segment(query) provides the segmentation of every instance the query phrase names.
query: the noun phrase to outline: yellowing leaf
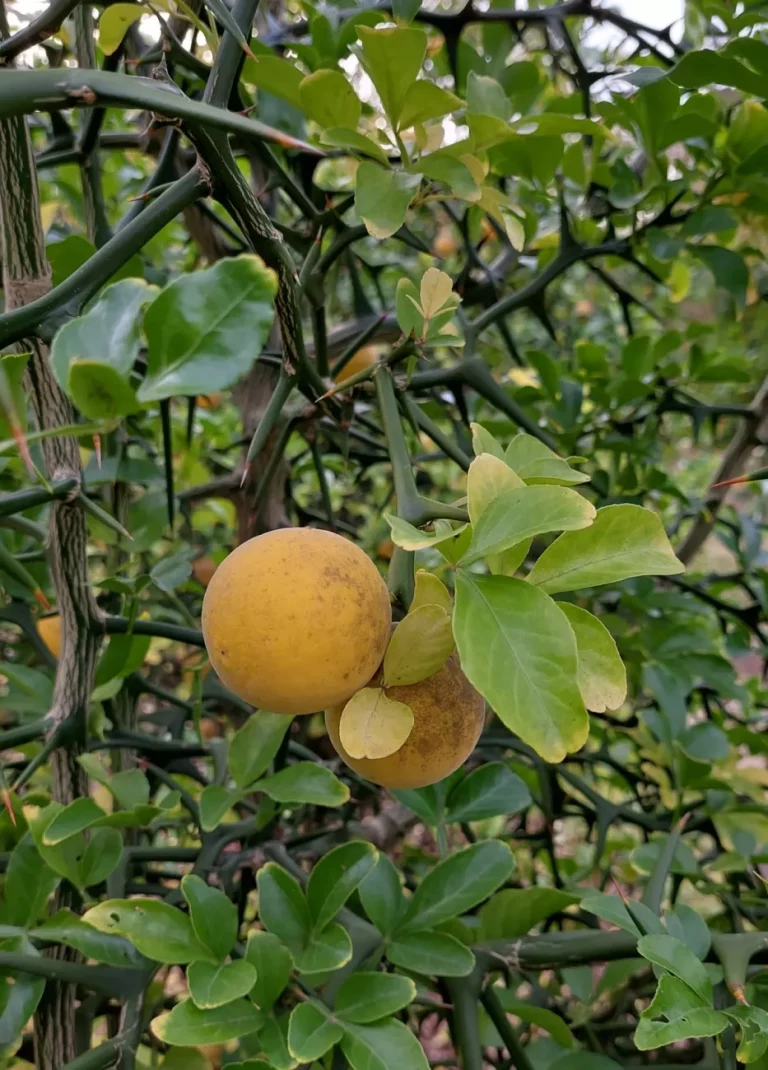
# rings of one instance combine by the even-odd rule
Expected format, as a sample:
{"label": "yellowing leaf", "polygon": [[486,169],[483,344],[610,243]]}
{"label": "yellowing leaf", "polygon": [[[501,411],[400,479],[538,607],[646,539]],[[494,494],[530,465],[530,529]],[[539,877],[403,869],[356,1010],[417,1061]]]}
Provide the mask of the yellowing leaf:
{"label": "yellowing leaf", "polygon": [[442,607],[449,615],[452,611],[452,601],[449,591],[437,577],[425,570],[421,569],[416,572],[414,597],[409,608],[409,614],[426,605],[434,605]]}
{"label": "yellowing leaf", "polygon": [[475,156],[469,154],[465,154],[459,157],[462,163],[467,167],[476,183],[480,186],[489,170],[489,166],[487,162],[483,162]]}
{"label": "yellowing leaf", "polygon": [[407,615],[397,626],[391,639],[383,662],[383,682],[385,687],[414,684],[431,676],[443,666],[453,652],[454,642],[450,615],[439,605],[423,605]]}
{"label": "yellowing leaf", "polygon": [[484,453],[490,453],[501,460],[505,459],[505,450],[492,434],[480,424],[471,422],[470,427],[472,431],[472,444],[475,455],[479,456]]}
{"label": "yellowing leaf", "polygon": [[398,546],[410,552],[437,546],[442,543],[452,539],[466,529],[469,525],[461,524],[455,528],[447,521],[439,520],[434,523],[434,533],[422,531],[400,518],[395,516],[385,515],[385,519],[390,526],[392,541]]}
{"label": "yellowing leaf", "polygon": [[513,248],[518,252],[522,251],[525,245],[525,229],[522,221],[512,212],[508,210],[502,209],[501,213],[506,233]]}
{"label": "yellowing leaf", "polygon": [[618,709],[626,699],[627,689],[626,671],[613,637],[599,619],[589,612],[577,606],[567,603],[557,603],[567,618],[576,638],[578,659],[578,680],[580,692],[588,710],[599,712]]}
{"label": "yellowing leaf", "polygon": [[476,524],[480,516],[491,502],[503,492],[524,486],[523,482],[515,472],[507,464],[492,453],[482,453],[471,462],[468,472],[467,483],[468,509],[471,522]]}
{"label": "yellowing leaf", "polygon": [[452,281],[450,276],[436,268],[428,268],[421,279],[420,292],[421,308],[426,319],[431,319],[443,308],[452,294]]}
{"label": "yellowing leaf", "polygon": [[343,710],[339,725],[340,741],[345,751],[353,758],[382,758],[394,753],[404,744],[412,731],[414,720],[413,713],[408,705],[388,698],[382,688],[363,688],[350,699]]}
{"label": "yellowing leaf", "polygon": [[129,27],[143,15],[147,13],[145,8],[138,4],[130,3],[117,3],[105,8],[99,23],[99,44],[104,54],[109,55],[113,54],[121,43]]}

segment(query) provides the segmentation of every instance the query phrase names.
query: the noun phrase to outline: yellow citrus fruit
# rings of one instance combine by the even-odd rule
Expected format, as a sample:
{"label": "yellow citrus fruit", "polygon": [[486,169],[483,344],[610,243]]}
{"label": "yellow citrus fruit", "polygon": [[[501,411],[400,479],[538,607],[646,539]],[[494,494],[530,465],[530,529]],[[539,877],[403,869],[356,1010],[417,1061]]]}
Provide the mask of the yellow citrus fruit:
{"label": "yellow citrus fruit", "polygon": [[197,559],[192,562],[192,573],[195,579],[204,587],[208,586],[217,568],[216,564],[210,556],[204,556]]}
{"label": "yellow citrus fruit", "polygon": [[355,353],[336,377],[333,381],[338,384],[376,363],[382,351],[380,347],[372,345],[370,346],[364,346]]}
{"label": "yellow citrus fruit", "polygon": [[384,656],[391,625],[391,608],[387,588],[374,564],[359,547],[334,533],[310,528],[287,528],[266,533],[241,544],[219,566],[205,593],[202,614],[203,632],[210,660],[225,686],[247,702],[274,713],[309,714],[346,701],[369,680]]}
{"label": "yellow citrus fruit", "polygon": [[58,659],[61,651],[62,629],[61,620],[60,616],[56,614],[41,618],[37,622],[37,631],[42,641],[54,657]]}
{"label": "yellow citrus fruit", "polygon": [[[470,756],[484,727],[485,701],[465,677],[460,667],[458,656],[455,651],[444,667],[427,679],[415,684],[387,688],[385,695],[395,701],[406,703],[414,714],[414,724],[410,735],[401,748],[392,754],[380,759],[353,759],[345,752],[340,741],[339,725],[345,702],[326,710],[326,726],[333,746],[345,763],[362,777],[384,787],[398,789],[414,789],[434,784],[452,773]],[[369,683],[373,687],[379,686],[380,670]]]}

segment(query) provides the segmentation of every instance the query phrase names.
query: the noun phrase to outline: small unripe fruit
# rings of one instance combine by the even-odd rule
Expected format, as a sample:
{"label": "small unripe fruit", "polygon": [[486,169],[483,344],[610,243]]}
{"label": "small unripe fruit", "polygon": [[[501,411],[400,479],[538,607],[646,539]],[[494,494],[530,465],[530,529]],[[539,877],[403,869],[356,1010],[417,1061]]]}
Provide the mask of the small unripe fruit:
{"label": "small unripe fruit", "polygon": [[285,714],[308,714],[346,701],[368,681],[382,660],[390,635],[391,607],[386,586],[373,562],[353,543],[330,532],[308,528],[275,530],[243,543],[220,564],[207,589],[203,602],[202,626],[210,661],[225,686],[244,700],[262,709]]}
{"label": "small unripe fruit", "polygon": [[[377,759],[354,759],[348,755],[341,744],[339,727],[345,703],[326,711],[326,724],[332,744],[345,763],[362,777],[384,787],[396,789],[416,789],[436,783],[452,773],[471,755],[484,726],[486,702],[465,677],[460,667],[458,656],[455,651],[444,666],[430,677],[415,684],[389,687],[385,690],[388,698],[409,705],[414,717],[413,728],[405,743],[393,754]],[[372,687],[380,686],[381,671],[368,684]]]}
{"label": "small unripe fruit", "polygon": [[192,562],[192,573],[195,579],[204,587],[208,586],[217,568],[216,564],[210,556],[204,556],[197,559]]}

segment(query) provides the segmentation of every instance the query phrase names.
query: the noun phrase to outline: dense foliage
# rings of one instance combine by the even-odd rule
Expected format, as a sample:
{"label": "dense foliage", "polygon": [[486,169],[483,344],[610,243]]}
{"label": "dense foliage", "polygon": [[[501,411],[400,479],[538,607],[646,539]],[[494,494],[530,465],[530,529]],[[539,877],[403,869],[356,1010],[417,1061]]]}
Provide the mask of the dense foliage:
{"label": "dense foliage", "polygon": [[[761,486],[707,488],[758,468],[768,414],[764,256],[768,239],[768,13],[761,3],[687,0],[684,19],[668,30],[641,25],[604,0],[444,5],[179,0],[91,5],[55,0],[33,17],[0,8],[0,208],[4,310],[0,317],[0,793],[0,1061],[4,1067],[375,1070],[462,1066],[465,1070],[611,1070],[637,1066],[768,1067],[768,828],[764,669],[768,585]],[[329,711],[290,718],[301,679],[281,676],[309,618],[337,665],[360,666],[354,615],[304,600],[304,581],[267,591],[230,568],[224,613],[202,622],[221,678],[210,668],[200,616],[222,598],[215,568],[245,540],[285,527],[331,531],[361,545],[387,582],[397,623],[379,674]],[[460,670],[489,703],[480,740],[468,713],[451,728],[429,681]],[[251,650],[274,701],[259,711],[223,683],[227,654],[248,676]],[[274,605],[295,623],[270,632]]]}

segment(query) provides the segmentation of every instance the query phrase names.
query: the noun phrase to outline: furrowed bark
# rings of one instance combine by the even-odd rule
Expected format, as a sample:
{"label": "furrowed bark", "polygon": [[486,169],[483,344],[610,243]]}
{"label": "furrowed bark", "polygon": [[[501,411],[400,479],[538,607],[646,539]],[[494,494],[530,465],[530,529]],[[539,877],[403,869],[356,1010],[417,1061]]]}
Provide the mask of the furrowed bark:
{"label": "furrowed bark", "polygon": [[[85,513],[75,499],[82,475],[76,438],[49,438],[42,445],[48,481],[75,480],[74,490],[68,497],[51,503],[49,527],[49,561],[56,592],[57,609],[62,619],[62,649],[57,669],[49,733],[59,733],[60,745],[52,752],[51,763],[53,799],[66,805],[87,792],[87,780],[76,758],[85,745],[88,706],[99,640],[90,625],[97,612],[87,582],[87,537]],[[45,294],[50,289],[50,268],[46,258],[39,208],[39,192],[30,136],[24,117],[10,117],[0,121],[0,228],[2,235],[2,268],[6,310],[17,308]],[[56,1070],[75,1056],[75,990],[73,985],[49,982],[36,1016],[35,1033],[36,1063],[38,1070]],[[23,350],[31,352],[26,382],[39,428],[50,428],[73,423],[73,409],[54,378],[50,369],[48,347],[35,337],[23,340]],[[4,9],[0,6],[0,36],[7,36]],[[59,958],[75,957],[63,946],[52,953]],[[66,905],[64,892],[55,907]]]}

